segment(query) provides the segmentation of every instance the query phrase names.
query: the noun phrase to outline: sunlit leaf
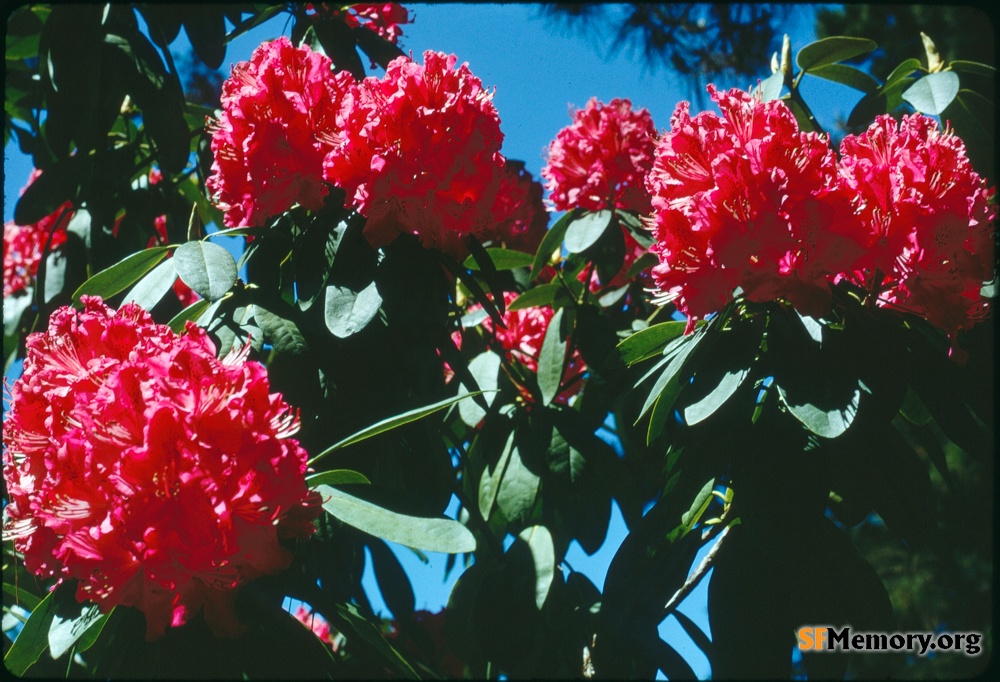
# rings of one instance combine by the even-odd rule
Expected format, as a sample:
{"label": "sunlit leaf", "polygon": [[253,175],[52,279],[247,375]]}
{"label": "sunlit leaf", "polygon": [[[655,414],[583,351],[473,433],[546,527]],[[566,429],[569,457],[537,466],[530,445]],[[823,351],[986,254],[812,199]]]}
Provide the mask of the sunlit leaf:
{"label": "sunlit leaf", "polygon": [[[495,397],[501,360],[499,355],[491,351],[484,351],[469,362],[468,369],[482,392],[488,393],[484,397],[487,405],[491,405]],[[468,389],[463,383],[460,388],[460,395],[466,398],[459,402],[459,410],[462,421],[467,425],[473,428],[480,423],[487,413],[476,401],[471,398]]]}
{"label": "sunlit leaf", "polygon": [[330,486],[334,485],[357,484],[370,484],[370,480],[361,473],[353,470],[345,469],[335,469],[311,474],[306,477],[306,483],[310,488],[314,488],[319,485],[325,485]]}
{"label": "sunlit leaf", "polygon": [[548,325],[540,352],[537,370],[537,377],[542,396],[543,405],[549,405],[559,392],[559,388],[564,372],[564,365],[566,350],[566,342],[563,338],[561,330],[564,308],[560,308],[551,319]]}
{"label": "sunlit leaf", "polygon": [[172,259],[168,259],[158,265],[135,284],[125,297],[123,303],[133,302],[147,310],[151,310],[171,288],[177,279],[177,275]]}
{"label": "sunlit leaf", "polygon": [[830,81],[842,84],[867,94],[876,91],[879,87],[879,83],[871,75],[852,66],[837,63],[815,68],[810,71],[810,75],[816,76]]}
{"label": "sunlit leaf", "polygon": [[648,327],[633,334],[619,343],[617,347],[621,359],[628,365],[633,365],[645,359],[659,354],[665,344],[682,335],[686,326],[684,321],[669,321]]}
{"label": "sunlit leaf", "polygon": [[327,328],[338,338],[346,338],[364,329],[376,316],[382,304],[382,299],[374,281],[358,293],[346,287],[336,286],[327,286],[325,296],[325,320]]}
{"label": "sunlit leaf", "polygon": [[[533,255],[513,250],[493,247],[485,249],[493,263],[496,270],[499,271],[515,269],[532,265],[534,259]],[[471,270],[477,271],[481,268],[473,256],[469,256],[462,265]]]}
{"label": "sunlit leaf", "polygon": [[42,653],[48,648],[48,631],[56,611],[55,593],[50,591],[31,613],[24,625],[16,640],[8,648],[4,656],[4,666],[16,676],[23,677],[30,666],[37,662]]}
{"label": "sunlit leaf", "polygon": [[877,43],[869,39],[850,37],[836,36],[822,39],[804,46],[798,53],[796,57],[796,62],[799,68],[806,71],[843,61],[872,52],[878,47]]}
{"label": "sunlit leaf", "polygon": [[959,77],[953,72],[944,71],[928,74],[918,80],[902,93],[902,98],[913,106],[917,111],[931,115],[940,115],[954,99],[959,90]]}
{"label": "sunlit leaf", "polygon": [[148,249],[132,254],[114,265],[94,275],[87,280],[74,292],[72,297],[75,302],[79,302],[82,296],[86,295],[97,296],[107,299],[121,292],[139,280],[163,260],[174,247],[168,246],[161,246]]}
{"label": "sunlit leaf", "polygon": [[518,536],[518,540],[527,543],[533,560],[535,575],[535,603],[537,608],[541,610],[548,595],[553,580],[555,568],[555,555],[552,537],[546,526],[538,525],[525,528]]}
{"label": "sunlit leaf", "polygon": [[509,459],[500,482],[496,498],[497,506],[506,518],[515,522],[526,522],[530,516],[535,504],[539,490],[540,478],[525,466],[516,445],[510,452]]}
{"label": "sunlit leaf", "polygon": [[177,249],[173,259],[177,274],[191,289],[207,300],[212,301],[218,300],[230,290],[238,277],[238,270],[235,260],[228,250],[214,243],[201,241],[193,241],[180,245]]}
{"label": "sunlit leaf", "polygon": [[853,421],[856,414],[860,397],[860,388],[855,388],[852,396],[847,404],[830,407],[821,407],[808,402],[799,403],[789,399],[788,395],[782,387],[778,385],[779,394],[791,413],[812,432],[820,436],[828,438],[836,438],[845,432]]}
{"label": "sunlit leaf", "polygon": [[511,311],[515,311],[531,307],[549,305],[554,301],[556,295],[562,287],[557,283],[549,283],[536,286],[519,295],[507,308]]}
{"label": "sunlit leaf", "polygon": [[195,322],[210,306],[212,302],[202,299],[193,303],[185,308],[176,315],[168,322],[168,326],[176,333],[183,332],[188,321]]}
{"label": "sunlit leaf", "polygon": [[569,253],[581,253],[598,241],[613,221],[614,213],[608,209],[594,212],[585,212],[571,221],[568,226],[564,238],[564,245]]}
{"label": "sunlit leaf", "polygon": [[561,245],[568,226],[580,213],[580,209],[574,209],[565,213],[545,234],[536,252],[529,277],[532,281],[537,279],[552,255]]}
{"label": "sunlit leaf", "polygon": [[350,495],[332,487],[322,484],[314,488],[324,497],[323,508],[330,514],[345,523],[377,537],[421,550],[448,553],[473,552],[476,548],[475,536],[463,525],[453,519],[416,517],[397,513]]}

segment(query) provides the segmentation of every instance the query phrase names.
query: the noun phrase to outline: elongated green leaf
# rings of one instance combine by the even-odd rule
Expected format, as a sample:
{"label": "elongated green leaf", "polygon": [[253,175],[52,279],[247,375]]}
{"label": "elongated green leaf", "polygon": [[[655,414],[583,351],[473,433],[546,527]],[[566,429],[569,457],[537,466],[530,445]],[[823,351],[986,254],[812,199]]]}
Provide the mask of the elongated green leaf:
{"label": "elongated green leaf", "polygon": [[612,223],[615,214],[608,209],[594,212],[585,212],[570,222],[565,233],[564,244],[569,253],[580,253],[596,243]]}
{"label": "elongated green leaf", "polygon": [[656,265],[659,261],[658,255],[648,252],[643,254],[631,265],[626,273],[625,278],[629,282],[638,275]]}
{"label": "elongated green leaf", "polygon": [[330,514],[345,523],[377,537],[418,549],[452,554],[475,551],[476,547],[475,537],[466,527],[457,521],[445,518],[428,518],[408,516],[391,511],[355,497],[329,486],[321,484],[315,488],[324,498],[323,507]]}
{"label": "elongated green leaf", "polygon": [[310,488],[314,488],[319,485],[326,485],[330,486],[334,485],[355,484],[370,484],[370,480],[361,473],[353,470],[345,469],[336,469],[312,474],[306,477],[306,483]]}
{"label": "elongated green leaf", "polygon": [[81,604],[75,601],[75,595],[69,594],[68,599],[64,597],[53,615],[48,632],[48,640],[50,652],[53,659],[58,659],[65,653],[83,636],[93,627],[102,628],[109,615],[101,613],[96,604]]}
{"label": "elongated green leaf", "polygon": [[374,281],[364,289],[356,293],[347,287],[333,286],[327,286],[325,296],[325,320],[327,328],[338,338],[346,338],[364,329],[376,316],[382,304],[382,300]]}
{"label": "elongated green leaf", "polygon": [[[492,404],[498,384],[498,379],[501,362],[500,356],[492,351],[484,351],[470,362],[468,366],[469,370],[481,391],[490,393],[485,398],[487,406]],[[460,388],[460,395],[467,397],[459,403],[459,410],[461,418],[466,425],[475,428],[486,415],[486,410],[470,397],[469,388],[462,384]]]}
{"label": "elongated green leaf", "polygon": [[879,87],[878,81],[868,74],[852,66],[837,63],[815,68],[810,71],[811,75],[842,84],[865,93],[875,92]]}
{"label": "elongated green leaf", "polygon": [[421,419],[464,399],[473,394],[464,394],[453,397],[385,419],[346,438],[331,446],[318,455],[309,460],[308,465],[312,466],[326,456],[339,449],[385,432],[402,425]]}
{"label": "elongated green leaf", "polygon": [[538,493],[540,481],[539,477],[525,466],[516,445],[510,452],[509,459],[498,488],[496,499],[497,506],[506,518],[514,522],[524,523],[529,519],[534,508]]}
{"label": "elongated green leaf", "polygon": [[527,290],[523,293],[508,306],[508,310],[515,311],[531,307],[549,305],[554,301],[556,295],[562,287],[557,283],[550,283],[537,286]]}
{"label": "elongated green leaf", "polygon": [[174,256],[174,262],[176,270],[181,279],[193,290],[205,299],[212,301],[218,300],[230,290],[238,278],[238,270],[235,260],[228,250],[214,243],[201,241],[192,241],[179,246]]}
{"label": "elongated green leaf", "polygon": [[488,521],[495,503],[497,495],[514,443],[514,431],[510,432],[498,462],[493,468],[484,467],[480,480],[478,504],[480,512],[484,519]]}
{"label": "elongated green leaf", "polygon": [[188,321],[194,321],[198,319],[212,303],[207,300],[203,299],[193,303],[185,308],[172,318],[168,323],[169,328],[178,334],[183,332]]}
{"label": "elongated green leaf", "polygon": [[151,310],[171,288],[178,277],[171,258],[161,263],[136,283],[126,296],[123,303],[134,302],[146,310]]}
{"label": "elongated green leaf", "polygon": [[552,537],[548,529],[541,525],[536,525],[524,529],[518,536],[518,540],[526,543],[531,553],[536,578],[535,599],[536,607],[541,610],[549,592],[554,575],[555,567],[555,555]]}
{"label": "elongated green leaf", "polygon": [[209,239],[217,237],[235,237],[260,236],[266,231],[265,228],[255,227],[239,227],[237,228],[227,228],[219,230],[210,234],[206,235],[204,239]]}
{"label": "elongated green leaf", "polygon": [[917,110],[923,113],[933,115],[940,115],[954,99],[959,90],[959,77],[953,72],[943,71],[928,74],[918,80],[902,93],[902,98],[909,103]]}
{"label": "elongated green leaf", "polygon": [[234,27],[225,37],[223,43],[226,44],[250,30],[263,23],[286,8],[282,5],[272,5],[255,14]]}
{"label": "elongated green leaf", "polygon": [[660,323],[639,331],[620,342],[617,347],[620,356],[623,362],[630,366],[660,353],[664,345],[683,334],[686,323],[681,321],[670,321]]}
{"label": "elongated green leaf", "polygon": [[874,51],[879,46],[874,41],[862,38],[835,36],[822,39],[804,46],[797,54],[796,61],[798,67],[804,71],[810,71],[816,68],[839,62]]}
{"label": "elongated green leaf", "polygon": [[688,342],[683,344],[667,365],[660,376],[654,384],[640,412],[637,422],[646,414],[660,396],[665,393],[675,398],[681,387],[681,379],[686,360],[697,345],[699,338],[695,337]]}
{"label": "elongated green leaf", "polygon": [[826,408],[807,403],[798,404],[790,401],[784,389],[778,384],[779,394],[791,413],[812,432],[820,436],[828,438],[835,438],[844,433],[854,420],[860,398],[860,389],[855,389],[852,398],[846,405]]}
{"label": "elongated green leaf", "polygon": [[573,209],[562,216],[548,231],[543,238],[535,255],[529,277],[532,281],[538,278],[544,266],[548,263],[551,256],[561,245],[568,226],[580,213],[579,209]]}
{"label": "elongated green leaf", "polygon": [[[515,269],[532,265],[534,259],[533,255],[514,250],[494,247],[484,249],[492,261],[496,270],[499,271]],[[473,256],[469,256],[462,265],[471,270],[477,271],[481,268]]]}
{"label": "elongated green leaf", "polygon": [[73,294],[72,299],[78,303],[83,295],[99,296],[107,299],[123,291],[136,282],[163,260],[174,247],[170,246],[163,246],[148,249],[132,254],[114,265],[94,275],[82,284]]}
{"label": "elongated green leaf", "polygon": [[564,365],[566,350],[566,342],[562,337],[561,327],[564,309],[560,308],[551,319],[547,328],[539,356],[537,371],[537,377],[542,396],[543,405],[549,405],[558,393],[560,383],[564,373]]}
{"label": "elongated green leaf", "polygon": [[684,411],[684,418],[687,424],[691,425],[699,423],[713,414],[736,392],[750,373],[750,367],[729,371],[723,377],[717,386],[707,395],[702,399],[695,403],[686,407]]}
{"label": "elongated green leaf", "polygon": [[3,592],[11,595],[14,599],[16,604],[19,604],[30,611],[34,610],[42,600],[40,598],[13,584],[5,581],[2,585]]}
{"label": "elongated green leaf", "polygon": [[991,78],[995,77],[997,72],[995,67],[987,64],[965,60],[953,60],[947,64],[952,70]]}
{"label": "elongated green leaf", "polygon": [[919,60],[915,58],[909,58],[896,67],[890,74],[881,88],[883,92],[891,87],[908,78],[913,72],[921,69],[921,64]]}
{"label": "elongated green leaf", "polygon": [[50,592],[31,613],[24,625],[16,640],[10,646],[4,656],[4,664],[7,669],[16,676],[23,677],[28,668],[36,662],[48,646],[48,630],[55,614],[56,608],[54,593]]}

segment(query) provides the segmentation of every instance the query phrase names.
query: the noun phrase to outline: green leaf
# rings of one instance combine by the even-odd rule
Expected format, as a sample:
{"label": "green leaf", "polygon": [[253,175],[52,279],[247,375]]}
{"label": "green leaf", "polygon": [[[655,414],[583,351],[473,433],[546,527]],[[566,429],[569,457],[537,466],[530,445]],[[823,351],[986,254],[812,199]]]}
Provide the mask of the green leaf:
{"label": "green leaf", "polygon": [[530,551],[535,571],[535,603],[537,608],[541,610],[551,587],[555,570],[555,553],[552,537],[548,529],[541,525],[535,525],[524,529],[518,536],[518,540],[526,543]]}
{"label": "green leaf", "polygon": [[216,237],[235,237],[258,236],[262,236],[266,228],[254,227],[238,227],[236,228],[225,228],[206,235],[203,239],[208,239]]}
{"label": "green leaf", "polygon": [[798,67],[804,71],[809,71],[827,65],[843,61],[872,52],[878,47],[877,43],[869,39],[861,38],[836,36],[822,39],[804,46],[797,54],[796,61]]}
{"label": "green leaf", "polygon": [[376,316],[382,304],[382,299],[374,281],[362,290],[356,293],[347,287],[335,286],[326,286],[325,305],[324,311],[326,325],[330,332],[339,338],[346,338],[364,329]]}
{"label": "green leaf", "polygon": [[136,282],[157,265],[175,247],[169,246],[162,246],[148,249],[132,254],[114,265],[94,275],[82,284],[73,294],[72,298],[74,302],[78,303],[83,295],[101,296],[105,300],[123,291]]}
{"label": "green leaf", "polygon": [[537,371],[538,384],[541,391],[543,405],[549,405],[558,393],[560,384],[564,373],[564,364],[566,352],[566,342],[563,338],[561,330],[564,308],[557,311],[548,324],[539,356]]}
{"label": "green leaf", "polygon": [[828,65],[816,68],[810,71],[811,75],[830,81],[842,84],[865,93],[875,92],[880,87],[878,81],[865,72],[845,64],[828,64]]}
{"label": "green leaf", "polygon": [[48,631],[56,610],[56,601],[54,597],[54,592],[50,592],[45,597],[31,613],[24,625],[16,640],[10,646],[4,656],[4,666],[17,677],[23,677],[30,666],[36,662],[48,646]]}
{"label": "green leaf", "polygon": [[14,603],[19,604],[29,611],[33,611],[41,603],[42,599],[30,593],[14,584],[4,581],[2,585],[3,592],[11,595],[14,599]]}
{"label": "green leaf", "polygon": [[527,522],[533,511],[539,490],[540,478],[526,467],[523,462],[516,445],[510,452],[509,460],[502,476],[496,496],[497,505],[505,517],[514,523],[523,523]]}
{"label": "green leaf", "polygon": [[548,263],[551,256],[561,245],[569,225],[580,213],[580,209],[573,209],[562,216],[545,234],[536,252],[529,277],[530,281],[538,278],[544,266]]}
{"label": "green leaf", "polygon": [[638,275],[658,264],[659,258],[656,254],[647,252],[641,255],[630,267],[626,273],[625,279],[630,281]]}
{"label": "green leaf", "polygon": [[158,265],[135,284],[122,303],[134,302],[146,310],[151,310],[172,287],[177,278],[177,274],[172,259],[168,259]]}
{"label": "green leaf", "polygon": [[893,86],[909,78],[912,73],[921,69],[921,62],[915,58],[909,58],[896,67],[887,78],[881,89],[884,92]]}
{"label": "green leaf", "polygon": [[321,483],[316,489],[324,498],[323,507],[328,513],[345,523],[377,537],[421,550],[454,554],[476,551],[476,539],[466,527],[457,521],[446,518],[428,518],[409,516],[397,513],[360,499]]}
{"label": "green leaf", "polygon": [[[494,247],[484,249],[493,263],[497,271],[509,270],[518,268],[531,266],[534,259],[533,255],[513,250]],[[462,265],[467,268],[474,271],[478,271],[480,267],[473,256],[469,256]]]}
{"label": "green leaf", "polygon": [[614,220],[614,212],[607,210],[593,212],[585,212],[570,222],[565,233],[564,244],[569,253],[581,253],[598,241]]}
{"label": "green leaf", "polygon": [[856,414],[860,397],[860,388],[855,388],[851,399],[845,406],[822,407],[809,403],[796,403],[791,401],[783,388],[778,384],[779,394],[791,413],[813,433],[826,438],[836,438],[845,432],[853,421]]}
{"label": "green leaf", "polygon": [[531,307],[548,305],[552,303],[561,288],[558,283],[548,283],[531,288],[523,293],[508,306],[508,310],[513,311],[519,310]]}
{"label": "green leaf", "polygon": [[330,486],[334,485],[357,484],[370,484],[370,480],[361,473],[353,470],[345,469],[336,469],[312,474],[306,477],[306,483],[308,487],[313,488],[319,485],[326,485]]}
{"label": "green leaf", "polygon": [[218,300],[230,290],[238,277],[238,270],[235,260],[228,250],[214,243],[199,241],[192,241],[179,246],[174,255],[174,264],[179,277],[193,290],[205,299],[211,301]]}
{"label": "green leaf", "polygon": [[[699,521],[710,504],[715,483],[714,477],[706,482],[693,501],[688,511],[683,514],[681,518],[681,522],[686,529],[681,536],[692,529]],[[672,541],[680,540],[680,537],[673,537]]]}
{"label": "green leaf", "polygon": [[[470,362],[468,366],[470,372],[481,391],[491,393],[485,397],[487,405],[491,405],[496,396],[501,359],[499,355],[491,351],[484,351]],[[470,390],[462,383],[458,393],[466,399],[459,401],[459,411],[462,421],[471,428],[475,428],[486,415],[486,411],[470,397]]]}
{"label": "green leaf", "polygon": [[683,337],[689,339],[671,359],[653,386],[637,418],[636,423],[645,415],[663,393],[670,398],[671,405],[682,387],[681,382],[682,378],[686,373],[684,372],[686,361],[691,353],[697,346],[700,337]]}
{"label": "green leaf", "polygon": [[619,355],[623,362],[630,366],[660,353],[665,344],[681,336],[686,326],[684,321],[669,321],[648,327],[633,334],[619,343],[617,347]]}
{"label": "green leaf", "polygon": [[308,345],[301,331],[295,322],[283,316],[266,309],[260,303],[255,303],[253,316],[260,328],[266,343],[270,343],[277,353],[286,353],[296,356],[304,354],[308,350]]}
{"label": "green leaf", "polygon": [[750,367],[746,367],[727,372],[716,387],[706,396],[699,401],[686,407],[683,414],[685,421],[688,425],[697,424],[710,416],[728,400],[744,382],[750,372]]}
{"label": "green leaf", "polygon": [[940,115],[953,100],[959,91],[959,77],[953,72],[943,71],[928,74],[918,80],[902,93],[902,98],[920,112],[931,115]]}
{"label": "green leaf", "polygon": [[72,647],[83,636],[92,628],[102,629],[108,618],[108,614],[102,614],[96,604],[81,604],[75,600],[75,594],[69,593],[60,599],[48,630],[48,640],[50,652],[53,659],[58,659]]}
{"label": "green leaf", "polygon": [[952,70],[964,73],[981,76],[989,78],[995,78],[997,73],[995,67],[991,65],[965,60],[955,60],[948,63],[948,65]]}
{"label": "green leaf", "polygon": [[203,299],[193,303],[185,308],[172,318],[168,323],[170,329],[179,334],[185,330],[187,321],[196,321],[211,305],[210,301]]}
{"label": "green leaf", "polygon": [[478,496],[479,511],[487,522],[491,515],[507,464],[514,446],[514,434],[512,430],[508,435],[504,448],[499,459],[493,468],[485,467],[481,475]]}
{"label": "green leaf", "polygon": [[385,419],[354,434],[340,441],[309,460],[308,465],[313,466],[324,457],[339,449],[372,437],[408,423],[421,419],[464,399],[471,394],[465,394],[446,399],[430,405],[419,408]]}
{"label": "green leaf", "polygon": [[285,9],[284,5],[273,5],[266,8],[235,26],[225,37],[223,43],[227,44],[236,38],[266,21]]}
{"label": "green leaf", "polygon": [[784,76],[780,71],[773,74],[760,83],[759,88],[761,95],[762,102],[768,102],[779,98],[784,85]]}

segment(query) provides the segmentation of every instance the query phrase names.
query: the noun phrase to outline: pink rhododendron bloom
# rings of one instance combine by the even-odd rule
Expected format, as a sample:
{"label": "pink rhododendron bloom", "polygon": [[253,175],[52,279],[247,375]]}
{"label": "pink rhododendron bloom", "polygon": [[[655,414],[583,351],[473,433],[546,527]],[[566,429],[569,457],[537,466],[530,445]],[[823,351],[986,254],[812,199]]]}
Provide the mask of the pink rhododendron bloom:
{"label": "pink rhododendron bloom", "polygon": [[245,360],[248,347],[219,361],[205,332],[189,323],[187,335],[179,336],[132,303],[112,311],[97,298],[83,297],[83,312],[65,306],[53,312],[46,332],[29,335],[23,373],[10,390],[10,408],[3,424],[3,472],[9,497],[3,533],[24,556],[25,568],[43,578],[78,581],[76,599],[96,602],[104,611],[116,605],[136,606],[146,614],[147,640],[161,636],[167,626],[180,626],[201,610],[214,633],[235,636],[243,628],[233,613],[233,588],[245,581],[285,569],[292,556],[278,541],[283,538],[308,536],[319,507],[304,483],[307,454],[292,437],[300,424],[280,395],[270,392],[265,367]]}
{"label": "pink rhododendron bloom", "polygon": [[[4,223],[3,248],[3,293],[5,297],[20,293],[33,286],[46,244],[51,236],[50,250],[56,249],[66,241],[66,227],[73,215],[71,202],[66,202],[49,215],[43,218],[36,223],[22,226],[11,221]],[[21,194],[41,175],[41,171],[34,168],[25,187],[21,189]]]}
{"label": "pink rhododendron bloom", "polygon": [[849,264],[860,252],[847,195],[837,186],[835,158],[826,138],[813,133],[800,133],[791,111],[780,101],[761,102],[759,98],[738,90],[721,92],[711,85],[707,89],[722,111],[722,116],[707,111],[691,118],[687,101],[679,104],[672,118],[670,130],[658,141],[654,166],[646,181],[652,196],[655,243],[650,250],[661,258],[652,271],[660,302],[675,300],[679,310],[689,316],[689,330],[696,320],[721,308],[732,296],[732,290],[740,285],[749,300],[762,302],[784,297],[803,313],[819,315],[828,310],[831,297],[828,280]]}
{"label": "pink rhododendron bloom", "polygon": [[644,183],[645,176],[652,166],[656,132],[651,116],[645,109],[633,110],[629,99],[615,99],[605,105],[593,97],[584,108],[573,113],[573,123],[559,131],[547,150],[548,161],[541,174],[547,180],[546,187],[551,193],[550,200],[557,211],[564,211],[577,207],[593,211],[611,208],[618,208],[645,214],[650,211],[650,199]]}
{"label": "pink rhododendron bloom", "polygon": [[260,226],[269,218],[287,210],[297,203],[310,210],[320,210],[328,191],[322,179],[323,159],[329,148],[323,141],[336,126],[340,100],[355,89],[354,78],[347,72],[332,74],[330,59],[305,47],[295,48],[286,37],[258,46],[249,61],[234,65],[231,77],[224,82],[221,95],[222,115],[212,125],[213,173],[205,183],[225,215],[224,222],[227,227],[247,225]]}
{"label": "pink rhododendron bloom", "polygon": [[359,84],[357,94],[344,99],[341,127],[327,138],[332,147],[324,162],[324,178],[344,189],[367,221],[363,234],[374,247],[386,245],[402,233],[416,234],[424,246],[464,258],[466,236],[473,233],[484,241],[490,238],[494,223],[491,211],[504,161],[499,152],[503,137],[491,94],[464,64],[457,66],[457,57],[426,51],[423,66],[404,58],[392,60],[383,79],[369,77]]}
{"label": "pink rhododendron bloom", "polygon": [[546,232],[549,217],[544,205],[542,187],[524,168],[523,163],[507,161],[504,165],[493,206],[493,213],[496,224],[493,238],[507,248],[532,254],[536,252]]}
{"label": "pink rhododendron bloom", "polygon": [[[496,342],[509,359],[517,362],[532,372],[537,372],[539,356],[549,324],[555,313],[550,306],[535,306],[512,311],[508,305],[519,296],[514,292],[504,292],[504,299],[507,309],[502,316],[506,329],[497,329],[489,316],[480,323],[489,336],[495,338]],[[587,370],[579,351],[574,350],[567,363],[562,381],[565,388],[555,397],[555,401],[564,404],[583,388],[583,377]],[[456,344],[461,348],[461,332],[454,332],[452,337]],[[482,309],[481,304],[474,304],[467,310],[471,313]],[[522,390],[522,396],[529,402],[532,398],[528,391]]]}
{"label": "pink rhododendron bloom", "polygon": [[898,123],[888,115],[880,116],[863,134],[844,138],[838,175],[861,221],[861,235],[866,251],[847,276],[860,284],[883,289],[879,303],[921,315],[950,334],[970,327],[986,314],[989,304],[980,294],[981,285],[994,277],[994,249],[993,234],[996,209],[990,202],[994,192],[972,168],[961,140],[949,132],[941,132],[934,120],[916,113]]}

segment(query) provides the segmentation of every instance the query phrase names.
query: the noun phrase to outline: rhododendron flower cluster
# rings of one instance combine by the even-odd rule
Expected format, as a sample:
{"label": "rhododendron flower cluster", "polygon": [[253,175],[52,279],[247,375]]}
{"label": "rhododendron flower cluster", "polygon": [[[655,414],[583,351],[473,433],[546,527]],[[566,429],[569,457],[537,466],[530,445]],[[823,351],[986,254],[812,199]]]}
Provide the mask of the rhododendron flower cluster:
{"label": "rhododendron flower cluster", "polygon": [[242,582],[287,568],[292,554],[278,542],[281,538],[309,536],[319,508],[305,485],[306,453],[292,437],[299,421],[279,394],[270,393],[265,367],[245,360],[248,347],[219,361],[205,332],[189,323],[187,335],[179,336],[132,303],[115,312],[93,297],[84,297],[81,313],[65,306],[52,313],[47,332],[29,335],[23,374],[10,389],[10,408],[3,426],[3,471],[8,493],[4,533],[23,554],[26,568],[40,577],[77,581],[76,599],[96,602],[104,610],[116,605],[136,606],[146,614],[147,640],[160,636],[167,626],[180,626],[201,610],[216,635],[236,635],[242,630],[232,611],[233,588]]}
{"label": "rhododendron flower cluster", "polygon": [[221,99],[222,114],[212,125],[213,172],[205,184],[224,213],[225,226],[261,226],[267,218],[283,213],[297,203],[310,210],[320,210],[328,190],[322,179],[322,164],[329,147],[321,139],[335,127],[341,99],[354,88],[354,77],[345,71],[334,75],[330,58],[306,47],[295,48],[286,37],[258,46],[249,61],[234,65],[231,77],[223,83]]}
{"label": "rhododendron flower cluster", "polygon": [[652,166],[656,132],[651,115],[644,109],[633,110],[629,99],[614,99],[606,105],[592,97],[584,109],[574,112],[572,124],[560,130],[549,146],[547,163],[541,174],[546,179],[552,205],[560,212],[577,207],[593,211],[611,208],[618,208],[644,214],[650,211],[650,197],[644,185],[644,178]]}
{"label": "rhododendron flower cluster", "polygon": [[391,61],[383,78],[368,77],[358,85],[357,95],[345,99],[339,129],[327,139],[333,147],[324,162],[324,178],[344,189],[367,221],[364,234],[375,248],[388,244],[401,233],[416,234],[424,246],[462,257],[468,252],[463,240],[471,233],[487,241],[496,223],[491,211],[505,162],[500,150],[503,137],[491,94],[464,64],[457,66],[457,57],[427,50],[422,65],[401,57]]}
{"label": "rhododendron flower cluster", "polygon": [[881,289],[880,303],[921,315],[949,333],[970,327],[987,313],[988,301],[979,294],[982,284],[994,277],[993,223],[997,210],[990,200],[994,192],[972,168],[961,140],[951,133],[940,131],[935,121],[919,114],[904,117],[900,124],[888,116],[879,116],[867,131],[857,136],[847,136],[842,143],[839,180],[851,197],[862,228],[865,252],[846,276],[857,283]]}
{"label": "rhododendron flower cluster", "polygon": [[[502,318],[506,328],[497,328],[489,316],[480,323],[488,335],[496,339],[497,343],[508,358],[519,363],[532,372],[537,372],[539,356],[549,324],[555,314],[550,306],[536,306],[513,310],[509,310],[509,304],[519,296],[513,292],[504,292],[504,300],[507,308]],[[584,376],[587,370],[579,351],[574,350],[567,363],[562,381],[564,389],[555,397],[555,401],[564,404],[582,389]],[[455,332],[452,339],[461,347],[461,332]],[[469,313],[483,309],[480,304],[475,304],[468,309]],[[530,401],[531,397],[528,391],[522,390],[523,397]]]}
{"label": "rhododendron flower cluster", "polygon": [[689,318],[689,330],[698,319],[721,308],[731,298],[734,287],[741,286],[749,300],[762,302],[785,297],[804,313],[820,315],[829,308],[830,294],[828,279],[850,264],[860,251],[848,197],[837,184],[836,161],[827,139],[814,133],[800,133],[791,111],[780,101],[761,102],[760,98],[738,90],[722,92],[709,85],[708,91],[723,113],[704,112],[691,118],[687,101],[678,104],[669,129],[657,143],[655,163],[646,181],[655,211],[652,223],[657,242],[650,248],[661,260],[651,271],[661,302],[672,300]]}
{"label": "rhododendron flower cluster", "polygon": [[[36,223],[22,226],[10,221],[4,223],[3,246],[3,296],[10,296],[20,293],[33,286],[46,245],[51,236],[50,250],[56,249],[66,241],[66,228],[73,214],[71,203],[67,201],[53,212]],[[21,195],[42,172],[34,168],[25,187],[21,191]]]}
{"label": "rhododendron flower cluster", "polygon": [[493,213],[496,224],[493,237],[495,241],[500,242],[507,248],[533,254],[536,252],[547,230],[548,216],[543,199],[543,188],[524,168],[523,163],[507,161],[500,179],[500,185],[494,200]]}

